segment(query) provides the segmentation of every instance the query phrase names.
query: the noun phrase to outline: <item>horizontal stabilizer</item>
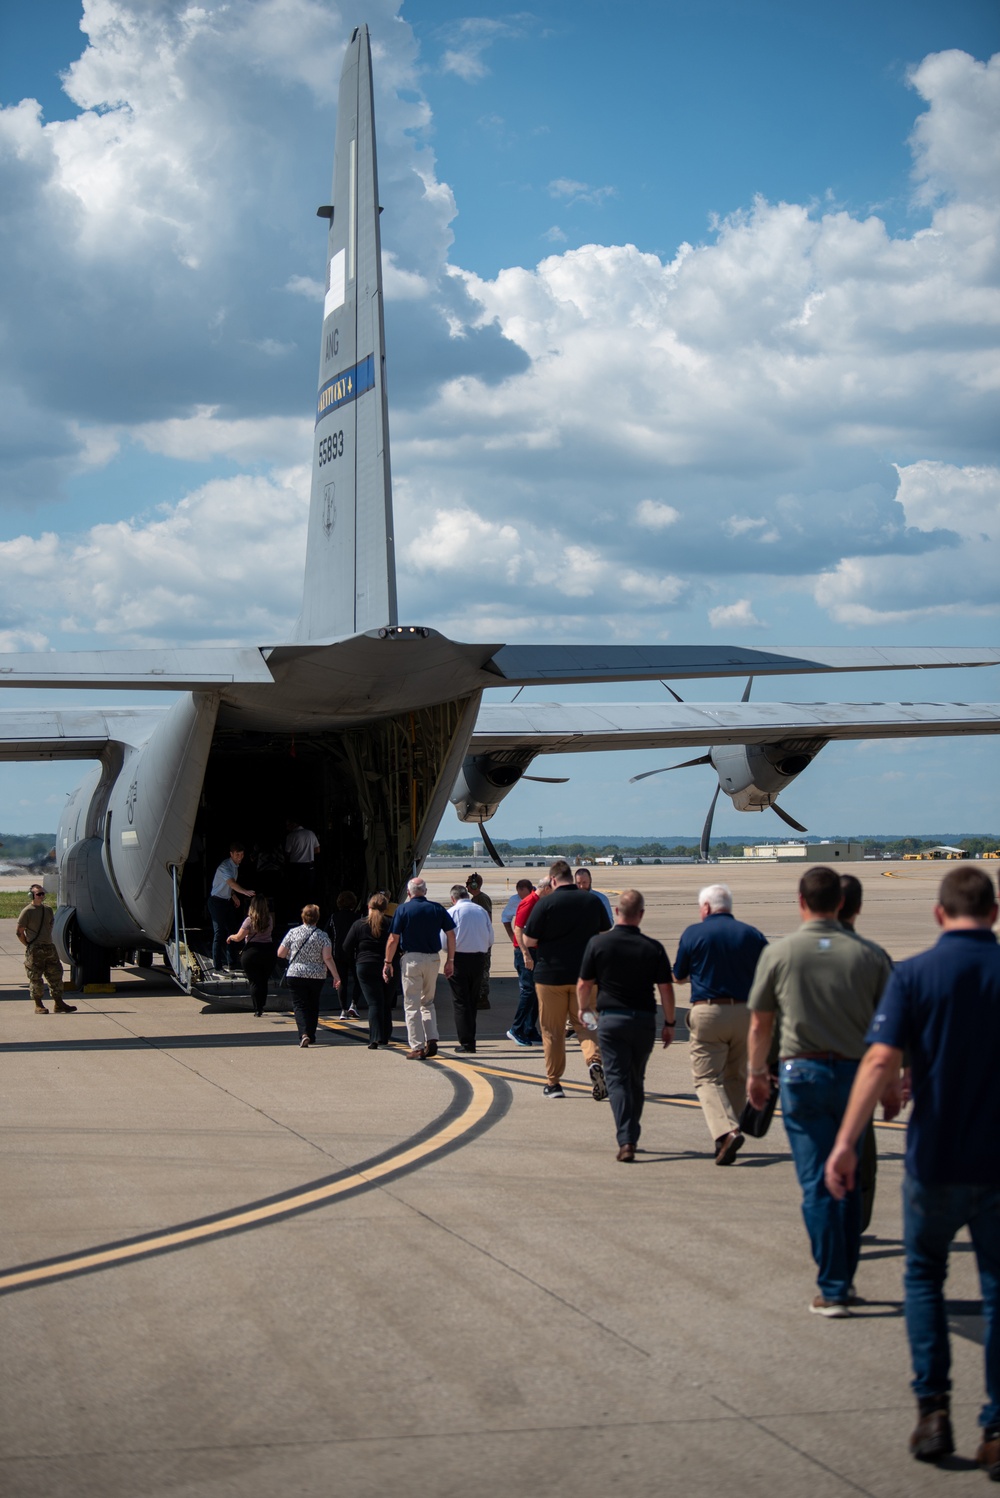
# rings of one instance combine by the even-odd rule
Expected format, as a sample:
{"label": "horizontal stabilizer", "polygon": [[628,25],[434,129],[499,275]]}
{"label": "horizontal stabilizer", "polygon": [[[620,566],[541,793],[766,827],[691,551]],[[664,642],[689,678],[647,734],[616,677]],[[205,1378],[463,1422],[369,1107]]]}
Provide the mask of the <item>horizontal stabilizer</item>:
{"label": "horizontal stabilizer", "polygon": [[194,647],[177,649],[132,649],[103,651],[8,653],[0,654],[0,686],[21,687],[165,690],[204,690],[236,684],[266,684],[273,680],[260,650],[253,647],[226,648]]}
{"label": "horizontal stabilizer", "polygon": [[696,703],[597,704],[517,703],[485,704],[480,710],[469,752],[474,754],[520,749],[546,753],[776,742],[788,738],[830,740],[925,737],[1000,733],[1000,703],[976,704],[910,703],[906,704]]}
{"label": "horizontal stabilizer", "polygon": [[169,706],[132,709],[0,709],[0,761],[58,760],[79,760],[99,757],[108,744],[143,745],[170,710]]}
{"label": "horizontal stabilizer", "polygon": [[505,645],[495,653],[491,665],[508,685],[683,678],[695,679],[744,675],[771,675],[974,667],[1000,664],[1000,648],[825,647],[801,650],[765,650],[720,646],[555,645]]}

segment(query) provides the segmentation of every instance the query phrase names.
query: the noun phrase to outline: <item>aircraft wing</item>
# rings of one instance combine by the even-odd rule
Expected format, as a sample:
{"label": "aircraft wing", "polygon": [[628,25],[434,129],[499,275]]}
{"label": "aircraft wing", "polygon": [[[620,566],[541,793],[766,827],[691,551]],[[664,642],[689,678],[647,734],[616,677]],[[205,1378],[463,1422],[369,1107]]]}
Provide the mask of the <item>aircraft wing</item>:
{"label": "aircraft wing", "polygon": [[115,743],[137,746],[146,742],[153,730],[170,709],[165,707],[128,709],[14,709],[0,710],[0,761],[58,760],[78,760],[98,757],[107,745]]}
{"label": "aircraft wing", "polygon": [[671,679],[827,673],[992,666],[1000,664],[1000,648],[986,647],[951,648],[847,647],[760,650],[725,646],[557,645],[515,645],[505,645],[496,650],[488,667],[510,685],[603,682],[666,678]]}
{"label": "aircraft wing", "polygon": [[265,684],[274,680],[258,647],[192,648],[172,649],[131,649],[103,651],[0,653],[0,686],[15,687],[138,689],[180,691],[206,690],[237,684]]}
{"label": "aircraft wing", "polygon": [[469,750],[474,755],[512,750],[548,753],[761,743],[790,740],[902,738],[1000,733],[1000,703],[974,704],[909,703],[880,704],[722,703],[570,704],[517,702],[482,706]]}

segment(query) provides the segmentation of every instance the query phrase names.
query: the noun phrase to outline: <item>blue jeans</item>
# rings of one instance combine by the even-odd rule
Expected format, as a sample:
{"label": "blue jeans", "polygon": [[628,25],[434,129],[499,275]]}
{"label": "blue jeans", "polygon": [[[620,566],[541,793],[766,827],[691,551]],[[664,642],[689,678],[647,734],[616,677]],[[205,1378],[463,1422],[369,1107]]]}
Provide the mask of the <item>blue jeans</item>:
{"label": "blue jeans", "polygon": [[860,1254],[861,1222],[861,1195],[857,1186],[839,1203],[828,1193],[823,1178],[826,1159],[831,1152],[859,1062],[852,1060],[791,1059],[780,1063],[780,1092],[783,1119],[802,1193],[802,1213],[818,1270],[817,1285],[825,1299],[846,1303]]}
{"label": "blue jeans", "polygon": [[950,1245],[959,1228],[968,1225],[977,1261],[986,1322],[985,1369],[987,1401],[980,1412],[980,1424],[985,1428],[1000,1426],[1000,1187],[963,1184],[923,1185],[906,1173],[903,1185],[903,1207],[906,1266],[904,1276],[906,1322],[914,1374],[912,1388],[918,1399],[950,1391],[950,1347],[944,1296]]}
{"label": "blue jeans", "polygon": [[533,970],[527,968],[522,951],[519,947],[514,950],[514,963],[519,985],[519,1000],[516,1012],[510,1027],[512,1033],[520,1040],[526,1042],[541,1043],[541,1037],[538,1025],[538,1005]]}

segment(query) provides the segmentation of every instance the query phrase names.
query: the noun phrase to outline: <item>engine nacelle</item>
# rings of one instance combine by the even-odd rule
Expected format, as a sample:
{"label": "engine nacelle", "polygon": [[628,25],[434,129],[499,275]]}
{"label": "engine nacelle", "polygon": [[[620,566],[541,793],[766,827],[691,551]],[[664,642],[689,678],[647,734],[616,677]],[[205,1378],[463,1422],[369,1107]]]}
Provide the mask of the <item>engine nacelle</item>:
{"label": "engine nacelle", "polygon": [[779,795],[809,765],[824,743],[810,740],[788,740],[770,744],[724,745],[712,748],[708,753],[718,776],[721,789],[731,798],[735,809],[742,811],[762,811],[771,807]]}
{"label": "engine nacelle", "polygon": [[494,815],[503,799],[519,782],[535,756],[523,751],[498,751],[491,753],[467,756],[452,791],[450,799],[455,808],[459,820],[466,823],[484,822]]}

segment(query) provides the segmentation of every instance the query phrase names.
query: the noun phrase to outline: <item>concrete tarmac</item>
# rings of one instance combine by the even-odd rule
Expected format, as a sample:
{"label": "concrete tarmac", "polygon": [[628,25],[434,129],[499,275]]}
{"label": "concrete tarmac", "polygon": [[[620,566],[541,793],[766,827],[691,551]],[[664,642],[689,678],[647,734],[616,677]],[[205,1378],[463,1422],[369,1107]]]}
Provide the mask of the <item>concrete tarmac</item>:
{"label": "concrete tarmac", "polygon": [[[518,1049],[504,1037],[517,995],[499,921],[508,876],[484,870],[498,929],[492,1009],[481,1015],[477,1056],[455,1058],[450,998],[440,983],[441,1061],[405,1062],[401,1048],[368,1052],[366,1025],[329,1023],[317,1048],[299,1050],[291,1017],[210,1010],[172,989],[161,970],[120,972],[114,995],[76,997],[77,1015],[34,1015],[11,922],[0,922],[0,1191],[0,1489],[11,1498],[273,1498],[275,1492],[357,1498],[531,1495],[825,1498],[983,1492],[986,1478],[972,1467],[983,1381],[980,1291],[968,1240],[956,1244],[949,1283],[957,1455],[939,1470],[912,1461],[905,1448],[914,1413],[901,1304],[901,1128],[879,1127],[879,1193],[857,1280],[864,1304],[845,1322],[808,1315],[815,1279],[781,1118],[764,1141],[749,1141],[732,1169],[718,1170],[690,1081],[686,1031],[650,1061],[641,1152],[634,1166],[618,1165],[609,1105],[593,1101],[578,1048],[571,1042],[566,1101],[544,1100],[540,1049]],[[706,876],[732,884],[738,914],[774,937],[794,927],[797,869],[676,867],[594,870],[608,892],[636,884],[648,897],[647,929],[673,951]],[[900,958],[934,941],[931,911],[941,865],[854,865],[867,890],[860,928]],[[442,893],[454,876],[436,870],[431,893]]]}

